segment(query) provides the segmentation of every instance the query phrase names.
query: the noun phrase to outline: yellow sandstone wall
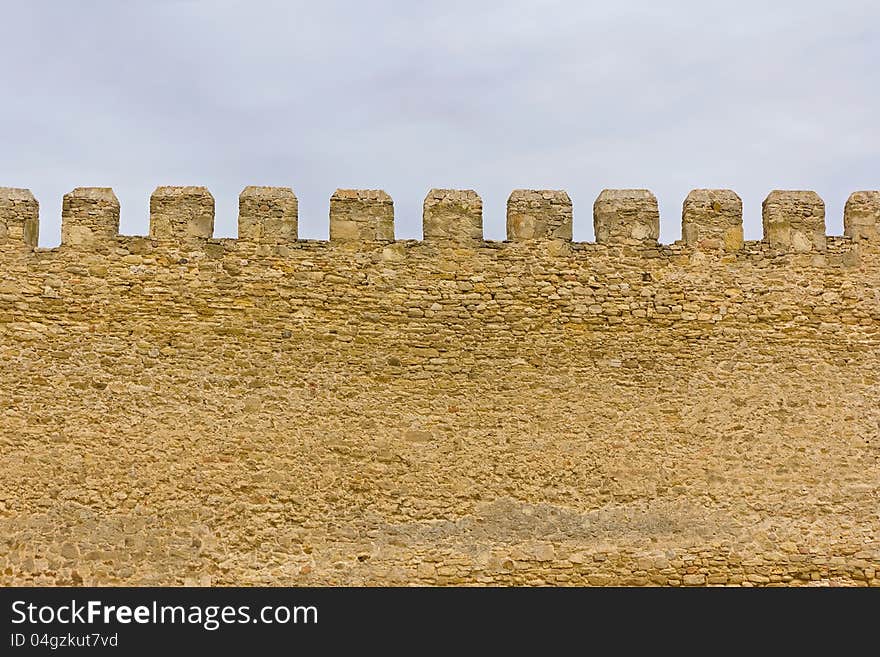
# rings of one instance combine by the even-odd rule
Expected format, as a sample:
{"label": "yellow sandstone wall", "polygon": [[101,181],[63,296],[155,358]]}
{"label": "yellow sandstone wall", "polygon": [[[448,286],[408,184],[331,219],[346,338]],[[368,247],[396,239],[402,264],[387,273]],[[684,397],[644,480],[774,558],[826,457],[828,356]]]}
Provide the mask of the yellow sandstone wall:
{"label": "yellow sandstone wall", "polygon": [[297,201],[291,189],[247,188],[241,196],[240,239],[213,239],[213,198],[205,188],[159,188],[152,198],[150,237],[118,236],[119,203],[109,189],[77,189],[65,198],[61,247],[36,249],[37,203],[27,190],[0,189],[0,584],[733,584],[880,583],[880,192],[854,193],[846,207],[845,237],[825,237],[823,201],[811,192],[772,192],[764,205],[765,241],[743,241],[740,197],[727,190],[694,190],[683,203],[683,242],[658,246],[659,216],[655,197],[645,190],[607,190],[593,207],[598,243],[571,242],[571,204],[566,193],[518,190],[510,196],[507,243],[482,241],[481,199],[472,191],[432,190],[425,201],[424,241],[393,241],[393,203],[382,191],[339,190],[331,202],[331,241],[297,241]]}

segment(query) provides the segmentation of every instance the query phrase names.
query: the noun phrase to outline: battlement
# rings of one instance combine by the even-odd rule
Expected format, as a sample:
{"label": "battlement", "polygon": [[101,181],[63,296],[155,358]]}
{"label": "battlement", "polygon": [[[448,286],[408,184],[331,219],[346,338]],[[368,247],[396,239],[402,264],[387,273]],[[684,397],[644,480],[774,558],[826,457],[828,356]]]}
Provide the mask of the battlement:
{"label": "battlement", "polygon": [[239,197],[238,235],[241,239],[259,242],[289,241],[298,239],[298,200],[290,187],[270,187],[248,186],[242,192]]}
{"label": "battlement", "polygon": [[[773,190],[763,202],[763,243],[776,253],[825,253],[829,242],[841,239],[825,235],[825,204],[815,192]],[[684,200],[681,213],[682,245],[695,251],[732,255],[743,252],[742,199],[732,190],[695,188]],[[658,245],[661,219],[656,198],[649,190],[602,190],[592,207],[596,245],[649,247]],[[161,186],[151,195],[149,237],[162,242],[184,242],[212,239],[214,224],[214,199],[208,188],[193,186]],[[514,190],[507,201],[507,242],[554,241],[572,243],[572,201],[564,190]],[[423,242],[439,247],[474,247],[484,244],[481,197],[473,190],[430,189],[423,206]],[[330,242],[395,242],[393,199],[382,190],[338,189],[330,199]],[[248,187],[239,196],[238,241],[249,243],[280,244],[298,241],[298,200],[291,187]],[[119,203],[111,188],[77,188],[64,197],[62,215],[62,246],[84,250],[104,248],[119,236]],[[0,243],[36,247],[38,231],[38,202],[27,189],[0,188]],[[876,243],[880,236],[880,191],[857,191],[848,198],[844,215],[845,237],[856,243]]]}
{"label": "battlement", "polygon": [[119,235],[120,203],[111,188],[77,188],[64,196],[62,208],[62,243],[78,247],[94,247],[110,241]]}
{"label": "battlement", "polygon": [[0,241],[19,243],[32,247],[37,246],[39,225],[39,205],[30,190],[16,188],[0,187]]}
{"label": "battlement", "polygon": [[392,198],[382,190],[359,190],[337,189],[330,201],[330,241],[394,241],[394,212]]}
{"label": "battlement", "polygon": [[[731,189],[695,189],[684,198],[680,217],[661,217],[656,197],[648,190],[604,190],[593,203],[594,242],[573,241],[573,200],[562,190],[513,190],[507,202],[507,240],[484,239],[482,199],[474,190],[432,189],[423,202],[423,240],[396,239],[392,197],[380,190],[337,189],[330,200],[329,241],[298,238],[298,196],[288,187],[246,187],[239,196],[238,238],[214,238],[214,198],[206,187],[158,187],[151,197],[149,236],[120,236],[120,203],[110,188],[78,188],[63,197],[60,247],[37,248],[39,203],[28,190],[0,188],[0,445],[0,584],[122,585],[211,584],[762,584],[826,580],[880,584],[880,376],[880,191],[856,191],[845,205],[844,236],[826,236],[824,203],[813,191],[771,191],[763,205],[763,239],[743,240],[743,202]],[[660,222],[681,220],[682,239],[661,245]]]}

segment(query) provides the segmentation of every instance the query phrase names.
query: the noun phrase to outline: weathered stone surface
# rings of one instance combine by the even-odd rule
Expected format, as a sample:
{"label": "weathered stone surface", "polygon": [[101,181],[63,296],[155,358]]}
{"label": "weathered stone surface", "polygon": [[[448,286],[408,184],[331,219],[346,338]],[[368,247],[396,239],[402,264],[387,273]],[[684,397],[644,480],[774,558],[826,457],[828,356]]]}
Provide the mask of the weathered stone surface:
{"label": "weathered stone surface", "polygon": [[774,247],[784,250],[802,253],[814,251],[823,252],[826,247],[824,202],[814,191],[795,191],[773,190],[763,202],[762,212],[764,240]]}
{"label": "weathered stone surface", "polygon": [[555,239],[571,241],[572,237],[572,204],[567,192],[559,190],[527,190],[521,189],[512,191],[507,203],[507,240],[520,241],[540,239]]}
{"label": "weathered stone surface", "polygon": [[209,238],[213,236],[214,214],[214,199],[207,188],[195,186],[159,186],[152,194],[150,200],[150,236],[159,239]]}
{"label": "weathered stone surface", "polygon": [[659,236],[659,210],[656,198],[649,190],[638,189],[614,190],[607,189],[602,191],[595,201],[593,210],[595,235],[597,243],[606,244],[640,242],[649,241],[655,243]]}
{"label": "weathered stone surface", "polygon": [[844,234],[857,241],[864,239],[874,241],[880,240],[880,191],[860,191],[852,193],[846,202],[844,214]]}
{"label": "weathered stone surface", "polygon": [[483,240],[482,223],[482,199],[472,190],[433,189],[427,194],[423,208],[423,239],[428,242],[465,245],[476,245]]}
{"label": "weathered stone surface", "polygon": [[65,195],[62,204],[62,217],[61,240],[62,244],[75,247],[94,247],[108,243],[117,237],[119,229],[120,204],[112,189],[108,188],[86,188],[80,187]]}
{"label": "weathered stone surface", "polygon": [[26,245],[32,247],[37,245],[39,225],[39,205],[30,190],[18,188],[0,187],[0,241],[7,241]]}
{"label": "weathered stone surface", "polygon": [[[699,240],[668,245],[632,238],[610,243],[564,243],[550,235],[524,241],[481,241],[473,230],[467,241],[281,241],[124,237],[80,248],[24,249],[21,240],[0,239],[0,585],[231,585],[493,584],[544,585],[880,585],[880,453],[880,246],[875,239],[826,237],[826,251],[797,253],[758,240],[713,256]],[[177,227],[191,216],[186,206],[168,220]],[[37,207],[31,196],[16,192],[28,213]]]}
{"label": "weathered stone surface", "polygon": [[731,190],[717,189],[695,189],[689,193],[683,204],[682,221],[682,238],[685,243],[700,250],[734,252],[741,250],[744,243],[742,217],[742,202],[739,196]]}
{"label": "weathered stone surface", "polygon": [[241,193],[239,197],[238,239],[267,243],[292,241],[298,238],[298,199],[290,187],[247,186]]}
{"label": "weathered stone surface", "polygon": [[335,241],[394,241],[394,210],[392,198],[382,190],[367,190],[337,189],[330,199],[330,240]]}

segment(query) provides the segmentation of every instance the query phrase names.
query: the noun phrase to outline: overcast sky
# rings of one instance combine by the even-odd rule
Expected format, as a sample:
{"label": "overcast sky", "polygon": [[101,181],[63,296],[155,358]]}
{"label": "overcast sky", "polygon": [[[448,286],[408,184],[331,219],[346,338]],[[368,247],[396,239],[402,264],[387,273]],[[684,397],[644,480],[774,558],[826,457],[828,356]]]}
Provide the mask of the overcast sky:
{"label": "overcast sky", "polygon": [[662,242],[678,240],[682,199],[694,187],[728,187],[744,199],[746,238],[760,239],[760,203],[770,189],[814,189],[826,200],[828,232],[842,233],[842,205],[851,190],[880,188],[880,8],[877,0],[824,2],[582,1],[307,2],[242,0],[1,2],[0,186],[30,187],[41,203],[41,246],[59,244],[61,195],[77,186],[112,186],[121,202],[123,234],[147,234],[149,193],[159,184],[208,185],[217,200],[216,236],[236,236],[237,194],[248,184],[292,186],[300,200],[300,237],[327,239],[329,198],[336,187],[384,188],[395,200],[397,237],[421,237],[421,202],[430,187],[474,188],[483,198],[485,237],[503,240],[505,200],[514,187],[567,189],[574,202],[575,239],[592,239],[592,202],[602,188],[647,187],[659,197]]}

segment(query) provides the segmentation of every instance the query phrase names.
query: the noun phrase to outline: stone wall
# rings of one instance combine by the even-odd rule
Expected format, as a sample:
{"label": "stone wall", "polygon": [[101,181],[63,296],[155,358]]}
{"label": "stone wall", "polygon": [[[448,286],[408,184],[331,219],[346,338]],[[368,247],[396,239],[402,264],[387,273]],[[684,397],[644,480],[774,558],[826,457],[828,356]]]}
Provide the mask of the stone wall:
{"label": "stone wall", "polygon": [[683,204],[683,242],[659,245],[657,201],[645,190],[604,191],[595,204],[596,243],[571,242],[571,203],[563,191],[519,190],[510,195],[508,242],[482,241],[481,200],[473,191],[431,190],[425,202],[425,241],[394,241],[392,200],[381,191],[341,190],[333,196],[330,242],[296,240],[297,202],[291,189],[249,188],[242,193],[239,239],[212,239],[213,198],[205,188],[163,188],[152,198],[150,237],[118,236],[119,205],[110,189],[77,189],[65,198],[61,247],[36,249],[37,203],[28,191],[0,188],[0,584],[743,584],[880,584],[880,193],[858,192],[847,205],[846,237],[826,237],[821,198],[806,192],[772,192],[764,206],[766,241],[742,241],[740,197],[727,190],[694,190]]}

